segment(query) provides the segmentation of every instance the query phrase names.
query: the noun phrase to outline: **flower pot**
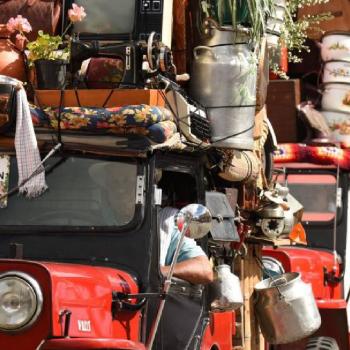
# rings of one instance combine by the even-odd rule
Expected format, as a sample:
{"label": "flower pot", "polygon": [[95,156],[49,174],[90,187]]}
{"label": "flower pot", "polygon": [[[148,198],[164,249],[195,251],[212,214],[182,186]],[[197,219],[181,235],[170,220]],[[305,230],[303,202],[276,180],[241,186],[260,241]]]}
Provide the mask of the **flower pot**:
{"label": "flower pot", "polygon": [[26,80],[24,59],[23,55],[18,48],[14,45],[10,39],[10,34],[7,29],[6,26],[1,24],[0,27],[0,74],[12,77],[22,81]]}
{"label": "flower pot", "polygon": [[42,59],[34,61],[37,83],[37,89],[46,89],[48,90],[53,89],[61,89],[65,88],[66,80],[66,66],[67,62],[63,60],[47,60]]}
{"label": "flower pot", "polygon": [[[271,61],[272,65],[276,65],[278,66],[280,71],[286,73],[288,72],[288,50],[284,45],[280,46],[279,41],[279,36],[274,34],[267,34],[267,40],[269,55],[269,60]],[[274,80],[279,79],[278,75],[271,71],[270,72],[270,80]]]}
{"label": "flower pot", "polygon": [[[222,4],[223,6],[222,13],[218,8],[220,1],[214,1],[212,3],[214,9],[213,17],[216,21],[222,25],[232,25],[232,17],[230,1],[224,0]],[[239,24],[250,24],[250,20],[249,11],[248,5],[246,1],[237,2],[236,7],[236,22]],[[219,16],[219,12],[221,13]]]}

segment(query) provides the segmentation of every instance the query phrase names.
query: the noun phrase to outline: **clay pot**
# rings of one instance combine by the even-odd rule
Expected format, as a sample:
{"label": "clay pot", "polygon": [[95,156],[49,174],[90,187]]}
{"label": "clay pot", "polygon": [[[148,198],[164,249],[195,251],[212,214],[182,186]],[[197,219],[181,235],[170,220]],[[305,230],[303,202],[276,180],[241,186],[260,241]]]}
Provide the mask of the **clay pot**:
{"label": "clay pot", "polygon": [[7,29],[5,24],[0,24],[0,74],[9,76],[17,79],[22,81],[26,81],[25,66],[23,53],[14,45],[10,39],[10,34]]}

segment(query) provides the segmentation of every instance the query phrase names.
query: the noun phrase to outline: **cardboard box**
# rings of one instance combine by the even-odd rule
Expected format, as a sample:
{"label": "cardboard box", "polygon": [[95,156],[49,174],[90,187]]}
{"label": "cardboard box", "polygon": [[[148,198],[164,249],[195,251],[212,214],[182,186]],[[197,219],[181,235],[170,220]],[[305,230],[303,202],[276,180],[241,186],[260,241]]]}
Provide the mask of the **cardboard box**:
{"label": "cardboard box", "polygon": [[[165,102],[159,90],[131,89],[78,89],[76,90],[66,90],[62,91],[62,106],[69,107],[83,106],[84,107],[115,107],[129,105],[145,104],[155,106],[164,106]],[[60,104],[61,94],[61,90],[35,90],[35,103],[41,107],[58,107]]]}

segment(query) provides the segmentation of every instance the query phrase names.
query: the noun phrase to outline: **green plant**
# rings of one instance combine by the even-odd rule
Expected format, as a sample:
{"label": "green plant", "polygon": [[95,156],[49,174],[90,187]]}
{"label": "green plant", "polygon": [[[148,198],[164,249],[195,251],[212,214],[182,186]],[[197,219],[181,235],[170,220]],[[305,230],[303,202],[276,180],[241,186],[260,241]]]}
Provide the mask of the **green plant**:
{"label": "green plant", "polygon": [[243,26],[249,29],[251,41],[255,43],[259,43],[261,38],[265,31],[266,18],[271,14],[274,9],[274,0],[199,0],[201,9],[204,16],[215,20],[220,26],[227,25],[232,26],[233,30],[238,31],[242,25]]}
{"label": "green plant", "polygon": [[[297,13],[299,9],[329,2],[329,0],[288,0],[286,3],[286,14],[282,28],[278,48],[280,49],[284,45],[288,51],[288,62],[294,63],[298,63],[302,62],[302,58],[300,57],[303,51],[309,52],[310,50],[306,43],[307,38],[320,33],[321,30],[319,24],[323,21],[332,19],[333,17],[330,12],[321,13],[314,15],[307,15],[300,18],[296,19]],[[273,72],[283,78],[287,77],[284,72],[282,72],[279,65],[272,61],[270,67]]]}
{"label": "green plant", "polygon": [[36,60],[42,59],[51,60],[55,60],[59,59],[68,60],[69,54],[68,46],[62,50],[59,50],[59,48],[63,43],[63,39],[59,36],[53,36],[44,33],[40,30],[38,33],[38,36],[36,40],[27,44],[28,53],[29,51],[28,57],[30,64]]}
{"label": "green plant", "polygon": [[[16,36],[16,41],[21,41],[23,47],[27,43],[27,48],[29,52],[28,56],[29,64],[32,65],[34,61],[41,59],[50,60],[56,60],[60,59],[67,60],[69,59],[69,51],[70,37],[66,34],[73,23],[82,21],[86,16],[85,10],[84,8],[73,3],[71,8],[68,11],[69,24],[64,31],[61,36],[53,36],[49,34],[45,34],[42,30],[38,31],[38,35],[36,41],[29,42],[25,34],[30,32],[32,28],[28,20],[19,15],[15,18],[10,18],[6,25],[8,30],[12,33],[19,32]],[[63,45],[64,49],[60,49]]]}

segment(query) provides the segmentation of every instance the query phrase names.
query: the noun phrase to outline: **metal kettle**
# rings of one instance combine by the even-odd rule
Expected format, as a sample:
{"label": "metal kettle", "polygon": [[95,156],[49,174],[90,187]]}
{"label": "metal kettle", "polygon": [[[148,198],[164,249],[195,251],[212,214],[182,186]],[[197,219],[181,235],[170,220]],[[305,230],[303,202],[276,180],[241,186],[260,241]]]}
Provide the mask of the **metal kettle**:
{"label": "metal kettle", "polygon": [[230,266],[226,264],[222,264],[215,267],[215,273],[214,280],[210,286],[211,304],[211,309],[222,310],[235,310],[239,308],[243,305],[243,297],[241,289],[240,282],[239,278],[231,272]]}

